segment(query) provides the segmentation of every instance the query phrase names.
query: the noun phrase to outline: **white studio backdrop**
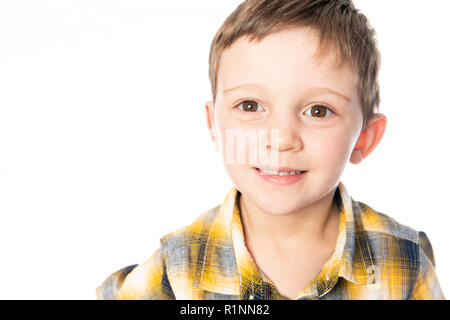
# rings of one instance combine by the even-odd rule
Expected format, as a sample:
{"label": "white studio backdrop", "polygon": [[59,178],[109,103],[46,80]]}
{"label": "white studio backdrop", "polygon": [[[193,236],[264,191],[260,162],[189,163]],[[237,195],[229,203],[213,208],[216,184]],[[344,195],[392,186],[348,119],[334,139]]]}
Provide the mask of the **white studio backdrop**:
{"label": "white studio backdrop", "polygon": [[[111,273],[127,265],[143,262],[157,249],[160,237],[190,223],[204,211],[219,204],[232,185],[226,173],[220,156],[215,151],[207,130],[204,106],[211,96],[208,74],[209,47],[216,30],[241,1],[205,0],[182,1],[106,0],[0,0],[0,272],[3,276],[0,291],[0,299],[94,299],[96,287]],[[342,179],[354,199],[361,201],[407,225],[426,232],[432,242],[437,264],[436,270],[445,294],[450,294],[450,276],[444,271],[450,268],[446,234],[450,211],[447,201],[450,157],[448,151],[450,105],[448,97],[449,60],[450,52],[447,39],[450,23],[447,15],[450,5],[448,1],[391,1],[355,0],[355,5],[365,13],[377,31],[379,46],[383,58],[380,79],[382,101],[381,110],[388,118],[388,126],[381,144],[361,165],[349,165]]]}

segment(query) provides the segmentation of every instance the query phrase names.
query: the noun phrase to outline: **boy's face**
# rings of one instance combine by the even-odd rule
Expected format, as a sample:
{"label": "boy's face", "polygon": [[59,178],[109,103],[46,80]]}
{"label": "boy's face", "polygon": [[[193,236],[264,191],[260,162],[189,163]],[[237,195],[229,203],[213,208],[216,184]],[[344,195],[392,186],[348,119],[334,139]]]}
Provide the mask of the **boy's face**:
{"label": "boy's face", "polygon": [[[356,144],[362,129],[363,117],[357,90],[355,73],[345,65],[338,69],[333,53],[315,61],[317,37],[307,29],[301,27],[288,29],[269,35],[260,42],[250,42],[245,38],[241,38],[223,53],[217,80],[217,96],[215,106],[209,101],[206,106],[210,128],[217,133],[216,147],[222,149],[228,143],[226,129],[235,129],[252,130],[256,132],[260,129],[269,130],[267,144],[259,147],[277,153],[279,167],[287,167],[306,172],[289,184],[282,185],[263,179],[256,168],[275,168],[267,163],[250,163],[248,157],[251,150],[247,150],[246,162],[242,164],[225,162],[226,169],[235,185],[247,199],[265,211],[274,214],[287,214],[312,204],[334,191]],[[269,134],[271,129],[277,129],[278,136]],[[247,142],[246,147],[251,148],[256,147]],[[226,161],[225,151],[223,156]],[[234,90],[228,90],[240,86]]]}

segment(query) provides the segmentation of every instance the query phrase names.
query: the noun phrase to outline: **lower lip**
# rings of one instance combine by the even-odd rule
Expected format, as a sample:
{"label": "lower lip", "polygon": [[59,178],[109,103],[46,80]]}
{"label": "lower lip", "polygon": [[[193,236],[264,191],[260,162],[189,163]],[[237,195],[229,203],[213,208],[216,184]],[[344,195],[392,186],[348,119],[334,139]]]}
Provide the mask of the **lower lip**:
{"label": "lower lip", "polygon": [[307,172],[303,172],[299,174],[289,175],[284,176],[272,175],[264,174],[259,170],[255,168],[252,168],[260,178],[269,183],[276,185],[283,185],[283,186],[295,184],[296,183],[303,179]]}

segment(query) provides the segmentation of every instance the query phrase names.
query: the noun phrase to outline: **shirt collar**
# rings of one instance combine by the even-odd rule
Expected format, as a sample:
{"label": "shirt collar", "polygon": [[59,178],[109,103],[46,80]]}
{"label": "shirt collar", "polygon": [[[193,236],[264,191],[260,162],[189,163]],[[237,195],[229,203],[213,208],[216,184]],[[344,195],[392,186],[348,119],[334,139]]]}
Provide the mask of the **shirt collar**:
{"label": "shirt collar", "polygon": [[[223,202],[218,209],[219,211],[210,229],[205,247],[203,261],[217,261],[217,255],[221,255],[220,248],[232,246],[235,259],[234,263],[229,265],[233,270],[226,270],[231,276],[225,281],[210,276],[215,272],[205,271],[207,266],[203,265],[196,282],[198,288],[224,294],[238,295],[241,300],[252,299],[269,299],[270,287],[270,282],[258,269],[253,259],[245,245],[244,236],[238,201],[241,194],[234,186],[227,194]],[[312,295],[323,296],[333,288],[340,276],[355,284],[359,282],[353,271],[355,263],[354,259],[355,245],[359,246],[362,260],[367,270],[371,270],[373,263],[366,235],[362,228],[360,214],[360,207],[349,195],[344,185],[340,181],[335,195],[340,211],[338,238],[336,244],[335,250],[330,259],[326,262],[321,271],[297,297],[300,298]],[[220,238],[220,246],[216,243]]]}

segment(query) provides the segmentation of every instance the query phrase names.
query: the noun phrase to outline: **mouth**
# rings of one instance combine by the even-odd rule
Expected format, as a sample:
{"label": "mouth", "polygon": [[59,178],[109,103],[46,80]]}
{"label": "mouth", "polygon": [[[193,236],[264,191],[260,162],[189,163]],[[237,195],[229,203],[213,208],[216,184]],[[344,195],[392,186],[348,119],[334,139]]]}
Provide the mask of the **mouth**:
{"label": "mouth", "polygon": [[269,176],[281,176],[279,177],[298,175],[305,173],[306,173],[306,170],[301,170],[294,168],[289,167],[271,168],[263,168],[253,167],[253,169],[257,170],[260,175]]}
{"label": "mouth", "polygon": [[262,182],[277,186],[288,186],[293,185],[299,183],[305,179],[307,171],[305,170],[301,170],[294,168],[290,168],[286,167],[278,168],[276,170],[253,167],[252,169],[261,180]]}

